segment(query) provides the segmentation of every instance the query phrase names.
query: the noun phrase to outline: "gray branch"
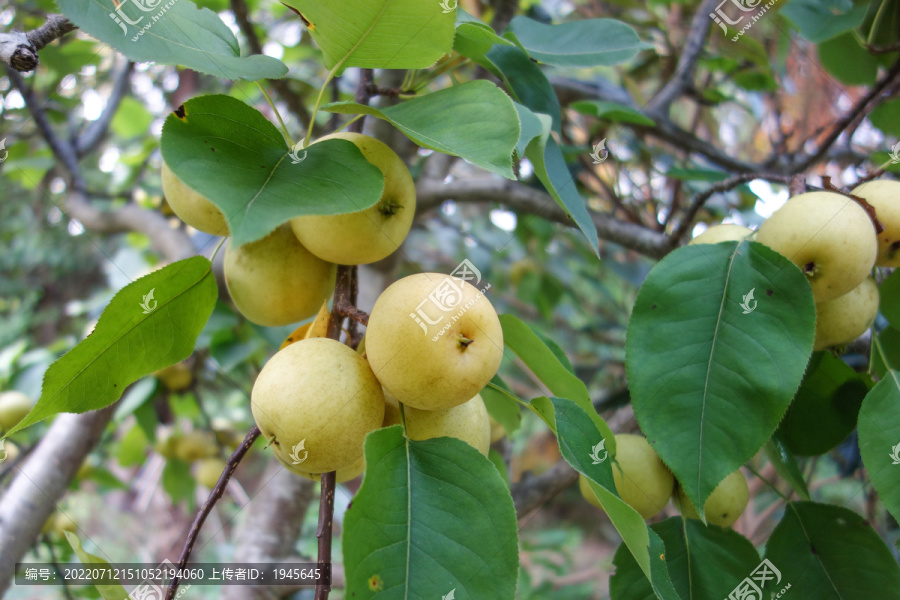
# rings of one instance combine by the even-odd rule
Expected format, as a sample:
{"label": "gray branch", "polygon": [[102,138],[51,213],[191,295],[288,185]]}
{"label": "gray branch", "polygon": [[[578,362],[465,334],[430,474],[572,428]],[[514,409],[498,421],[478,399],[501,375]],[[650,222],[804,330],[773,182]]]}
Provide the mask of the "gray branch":
{"label": "gray branch", "polygon": [[65,17],[59,14],[50,14],[44,24],[40,27],[27,33],[18,32],[0,33],[0,59],[16,71],[26,72],[34,70],[39,64],[38,52],[55,40],[78,28]]}

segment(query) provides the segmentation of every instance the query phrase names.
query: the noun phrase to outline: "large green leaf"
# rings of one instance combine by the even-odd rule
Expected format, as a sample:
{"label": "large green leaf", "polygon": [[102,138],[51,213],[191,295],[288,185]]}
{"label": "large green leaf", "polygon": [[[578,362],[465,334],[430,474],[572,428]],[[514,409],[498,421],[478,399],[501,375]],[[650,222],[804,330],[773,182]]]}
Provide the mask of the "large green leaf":
{"label": "large green leaf", "polygon": [[183,66],[221,78],[253,80],[284,77],[288,68],[278,59],[262,55],[242,57],[238,43],[233,33],[214,12],[206,8],[200,9],[190,0],[145,0],[120,3],[117,11],[112,0],[57,0],[60,11],[82,30],[119,51],[133,61]]}
{"label": "large green leaf", "polygon": [[811,290],[802,272],[783,256],[756,242],[734,242],[684,247],[672,252],[652,269],[639,292],[627,331],[626,368],[635,414],[644,434],[678,479],[694,506],[701,507],[720,481],[755,455],[775,430],[801,380],[813,344],[815,313]]}
{"label": "large green leaf", "polygon": [[[89,553],[83,549],[81,541],[74,532],[65,531],[64,534],[71,547],[83,565],[88,569],[94,568],[95,564],[97,569],[110,569],[110,563],[104,559]],[[94,586],[104,600],[122,600],[130,597],[128,593],[120,583],[114,584],[99,584]]]}
{"label": "large green leaf", "polygon": [[[596,462],[594,449],[598,443],[605,440],[607,449],[614,446],[614,439],[609,431],[601,431],[587,416],[583,408],[570,400],[562,398],[552,398],[559,448],[562,455],[573,468],[588,478],[590,486],[636,561],[640,569],[658,596],[664,600],[678,600],[678,595],[672,585],[666,565],[666,548],[657,534],[650,530],[639,513],[621,499],[615,487],[610,459]],[[610,451],[608,456],[614,456],[614,452]]]}
{"label": "large green leaf", "polygon": [[568,399],[576,404],[589,415],[595,426],[602,432],[607,442],[606,450],[613,454],[615,453],[615,441],[611,430],[593,406],[587,389],[583,382],[575,376],[559,358],[551,347],[547,345],[541,337],[515,315],[504,314],[499,316],[503,332],[504,345],[512,350],[534,374],[554,395]]}
{"label": "large green leaf", "polygon": [[[662,538],[666,551],[666,562],[671,581],[681,598],[688,598],[692,600],[723,600],[733,590],[735,581],[739,581],[750,574],[760,562],[759,555],[750,541],[732,529],[713,526],[704,526],[699,520],[674,517],[652,525],[651,529]],[[641,600],[654,597],[648,582],[625,546],[621,544],[614,557],[615,573],[610,580],[610,600]]]}
{"label": "large green leaf", "polygon": [[879,287],[880,304],[879,307],[881,313],[888,321],[893,328],[900,329],[900,270],[895,270]]}
{"label": "large green leaf", "polygon": [[426,2],[419,0],[343,0],[339,2],[324,2],[320,0],[287,0],[283,3],[301,13],[309,31],[322,51],[327,69],[352,67],[373,68],[416,69],[429,67],[452,49],[455,27],[455,13],[444,9],[438,0]]}
{"label": "large green leaf", "polygon": [[496,44],[507,46],[515,46],[512,42],[497,35],[489,25],[470,15],[460,8],[457,8],[457,16],[456,31],[453,49],[462,55],[474,59],[479,60]]}
{"label": "large green leaf", "polygon": [[867,395],[860,410],[858,429],[860,454],[874,486],[886,508],[893,514],[896,519],[900,519],[900,371],[892,370]]}
{"label": "large green leaf", "polygon": [[638,51],[652,48],[652,45],[641,42],[633,28],[623,22],[612,19],[586,19],[555,25],[547,25],[523,16],[518,16],[512,20],[508,30],[528,52],[531,57],[548,64],[567,67],[613,66],[631,59]]}
{"label": "large green leaf", "polygon": [[856,426],[858,412],[864,398],[868,392],[868,387],[862,377],[846,364],[829,352],[816,352],[812,356],[804,378],[778,430],[778,435],[792,452],[802,456],[820,455],[830,450],[847,438]]}
{"label": "large green leaf", "polygon": [[869,115],[869,119],[874,126],[878,128],[883,132],[894,137],[900,137],[900,99],[893,99],[885,102],[876,107]]}
{"label": "large green leaf", "polygon": [[117,293],[103,312],[93,332],[84,340],[50,366],[44,376],[41,397],[28,415],[5,435],[9,435],[60,412],[80,413],[103,408],[118,400],[129,385],[147,374],[187,358],[192,353],[196,339],[211,313],[217,297],[217,288],[209,259],[194,257],[172,264],[132,282]]}
{"label": "large green leaf", "polygon": [[789,19],[799,29],[802,36],[808,40],[815,43],[822,42],[859,26],[865,17],[868,7],[868,3],[854,5],[853,0],[792,0],[781,9],[780,13]]}
{"label": "large green leaf", "polygon": [[851,32],[846,32],[838,36],[820,43],[817,48],[820,61],[828,72],[842,83],[849,85],[866,86],[874,85],[877,78],[879,63],[879,57],[871,54],[862,46],[856,36]]}
{"label": "large green leaf", "polygon": [[784,516],[767,542],[766,557],[781,574],[780,582],[769,581],[764,589],[775,593],[790,584],[787,599],[796,600],[900,600],[900,567],[885,544],[870,524],[857,514],[843,507],[807,502],[793,502],[788,504]]}
{"label": "large green leaf", "polygon": [[260,239],[291,218],[299,215],[336,214],[361,211],[378,202],[383,190],[383,176],[379,169],[367,161],[355,145],[345,140],[328,140],[313,144],[307,149],[294,155],[301,160],[297,163],[278,129],[257,110],[234,98],[222,95],[194,97],[183,105],[182,110],[168,116],[163,128],[161,149],[165,162],[182,181],[208,198],[226,217],[233,242],[240,245]]}
{"label": "large green leaf", "polygon": [[[540,114],[534,116],[542,122],[542,131],[526,143],[525,155],[533,165],[535,174],[547,191],[556,202],[572,219],[585,236],[594,252],[598,255],[598,234],[584,200],[578,191],[574,175],[570,172],[558,143],[551,135],[552,124],[550,119]],[[527,107],[521,106],[517,108],[520,114],[526,111],[531,112]]]}
{"label": "large green leaf", "polygon": [[461,157],[476,165],[510,179],[515,178],[512,169],[512,153],[519,138],[519,119],[511,99],[495,85],[479,79],[380,109],[351,102],[339,102],[326,105],[323,110],[345,114],[367,114],[390,122],[419,146]]}
{"label": "large green leaf", "polygon": [[453,589],[458,600],[481,598],[513,600],[518,568],[517,523],[513,503],[505,483],[495,466],[475,449],[460,440],[445,437],[416,442],[406,438],[400,425],[372,432],[365,442],[366,472],[361,486],[345,516],[343,542],[347,597],[357,600],[431,600],[446,597]]}
{"label": "large green leaf", "polygon": [[767,456],[779,475],[790,484],[796,493],[804,500],[810,500],[810,495],[805,481],[795,458],[786,445],[776,434],[766,443],[765,450]]}
{"label": "large green leaf", "polygon": [[551,118],[553,131],[559,133],[561,125],[561,108],[556,92],[543,72],[522,50],[514,46],[495,45],[485,56],[485,60],[495,67],[492,71],[502,78],[513,95],[515,100],[536,113],[548,114]]}

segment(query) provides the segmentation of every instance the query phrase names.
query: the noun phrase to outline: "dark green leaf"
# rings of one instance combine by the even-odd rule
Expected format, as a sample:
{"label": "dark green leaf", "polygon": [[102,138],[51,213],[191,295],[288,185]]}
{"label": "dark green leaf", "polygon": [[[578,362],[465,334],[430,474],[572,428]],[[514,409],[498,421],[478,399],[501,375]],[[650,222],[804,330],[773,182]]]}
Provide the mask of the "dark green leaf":
{"label": "dark green leaf", "polygon": [[775,434],[767,443],[765,447],[766,454],[780,476],[791,485],[795,492],[804,500],[810,500],[809,492],[805,481],[794,456],[780,438]]}
{"label": "dark green leaf", "polygon": [[531,57],[548,64],[567,67],[611,66],[620,64],[630,59],[639,51],[652,48],[652,45],[641,42],[633,28],[623,22],[612,19],[586,19],[555,25],[547,25],[523,16],[517,16],[511,22],[509,30],[528,52]]}
{"label": "dark green leaf", "polygon": [[886,318],[893,328],[900,329],[900,270],[895,270],[879,287],[880,302],[879,307],[881,314]]}
{"label": "dark green leaf", "polygon": [[30,413],[6,435],[13,433],[60,412],[80,413],[103,408],[118,400],[129,385],[149,373],[184,359],[192,353],[196,338],[212,311],[217,295],[217,288],[210,262],[204,257],[195,257],[174,263],[135,281],[118,292],[101,315],[93,333],[50,366],[45,375],[40,399]]}
{"label": "dark green leaf", "polygon": [[900,519],[900,371],[892,370],[869,392],[864,401],[859,414],[859,447],[863,462],[875,488],[885,506],[896,519]]}
{"label": "dark green leaf", "polygon": [[552,118],[552,130],[559,133],[561,124],[560,104],[554,89],[540,68],[518,47],[496,45],[484,57],[495,66],[498,73],[502,75],[517,102],[527,107],[533,112],[547,114]]}
{"label": "dark green leaf", "polygon": [[509,436],[520,427],[522,418],[520,405],[516,398],[497,374],[489,384],[480,393],[490,416],[502,426]]}
{"label": "dark green leaf", "polygon": [[645,116],[633,108],[613,102],[596,100],[584,100],[571,103],[570,107],[580,113],[594,116],[615,123],[628,123],[643,126],[654,126],[655,122],[651,119]]}
{"label": "dark green leaf", "polygon": [[851,0],[792,0],[781,9],[780,14],[790,19],[799,30],[802,36],[811,42],[818,43],[832,38],[846,31],[856,28],[862,23],[868,8],[866,4],[855,5]]}
{"label": "dark green leaf", "polygon": [[720,481],[754,456],[774,432],[800,382],[813,344],[815,312],[811,290],[802,272],[785,257],[754,241],[683,247],[669,254],[651,270],[637,297],[627,331],[626,368],[635,414],[642,430],[658,454],[676,476],[694,506],[701,507]]}
{"label": "dark green leaf", "polygon": [[818,45],[818,52],[820,61],[827,71],[842,83],[849,85],[873,85],[876,81],[879,65],[878,58],[862,47],[854,34],[849,31],[829,40],[823,42]]}
{"label": "dark green leaf", "polygon": [[161,479],[163,488],[170,498],[173,504],[177,504],[184,500],[191,504],[196,483],[190,472],[190,467],[188,463],[176,458],[166,460]]}

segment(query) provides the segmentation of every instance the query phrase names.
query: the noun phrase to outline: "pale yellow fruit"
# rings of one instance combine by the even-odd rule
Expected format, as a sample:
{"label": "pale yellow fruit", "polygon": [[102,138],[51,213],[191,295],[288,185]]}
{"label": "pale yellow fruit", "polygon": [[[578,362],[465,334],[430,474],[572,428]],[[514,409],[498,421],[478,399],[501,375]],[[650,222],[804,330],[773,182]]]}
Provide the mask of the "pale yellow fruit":
{"label": "pale yellow fruit", "polygon": [[589,481],[583,474],[579,474],[578,482],[579,486],[579,490],[585,500],[597,508],[603,509],[603,508],[598,498],[591,488]]}
{"label": "pale yellow fruit", "polygon": [[26,394],[16,390],[10,390],[0,394],[0,431],[9,430],[19,423],[31,410],[33,406],[32,402]]}
{"label": "pale yellow fruit", "polygon": [[207,458],[199,461],[196,466],[196,479],[198,483],[207,488],[211,489],[215,487],[220,477],[226,468],[226,462],[220,458]]}
{"label": "pale yellow fruit", "polygon": [[806,274],[811,286],[815,302],[826,302],[847,293],[862,282],[874,266],[878,248],[874,226],[866,211],[855,201],[845,195],[829,192],[811,192],[794,197],[760,226],[756,239],[795,263]]}
{"label": "pale yellow fruit", "polygon": [[504,427],[492,417],[490,418],[491,432],[491,444],[495,443],[499,441],[506,435],[506,431]]}
{"label": "pale yellow fruit", "polygon": [[383,420],[382,427],[401,424],[402,420],[398,401],[387,391],[387,390],[383,390],[385,401],[385,415]]}
{"label": "pale yellow fruit", "polygon": [[361,455],[365,436],[382,425],[385,404],[381,386],[366,361],[351,349],[337,341],[326,338],[311,338],[292,344],[276,353],[263,368],[256,380],[251,393],[251,407],[254,418],[262,433],[282,461],[291,464],[298,459],[298,468],[310,473],[335,471],[350,464]]}
{"label": "pale yellow fruit", "polygon": [[182,460],[189,462],[215,456],[220,452],[212,434],[206,431],[194,430],[180,436],[176,437],[174,443],[174,456]]}
{"label": "pale yellow fruit", "polygon": [[265,238],[236,248],[229,240],[224,259],[224,276],[231,297],[238,309],[248,320],[263,326],[278,326],[290,324],[314,316],[335,287],[336,266],[323,260],[312,254],[300,243],[287,225],[282,225]]}
{"label": "pale yellow fruit", "polygon": [[172,429],[162,429],[157,435],[156,441],[154,445],[154,450],[167,459],[175,458],[179,440],[182,437],[179,431]]}
{"label": "pale yellow fruit", "polygon": [[162,187],[167,202],[172,211],[188,225],[200,231],[215,235],[226,236],[230,233],[225,217],[217,207],[204,196],[189,187],[174,174],[164,161],[162,168]]}
{"label": "pale yellow fruit", "polygon": [[[749,489],[746,480],[739,470],[727,476],[714,490],[707,500],[705,507],[706,522],[723,527],[729,527],[735,523],[747,506],[749,501]],[[683,516],[687,518],[699,519],[699,515],[695,508],[685,494],[680,485],[675,494],[675,503]]]}
{"label": "pale yellow fruit", "polygon": [[457,278],[435,273],[423,273],[404,278],[389,286],[377,300],[370,315],[366,336],[366,352],[372,368],[382,385],[399,401],[408,406],[425,410],[447,409],[462,404],[477,395],[497,372],[503,355],[503,334],[497,314],[487,297],[472,285]]}
{"label": "pale yellow fruit", "polygon": [[661,511],[667,503],[673,492],[674,484],[674,477],[644,437],[636,434],[619,434],[615,436],[616,446],[615,462],[611,465],[616,488],[622,500],[636,510],[644,519],[648,519]]}
{"label": "pale yellow fruit", "polygon": [[[336,471],[335,482],[342,483],[356,478],[363,474],[365,470],[365,459],[364,455],[360,455],[359,457],[347,466],[340,468]],[[322,473],[310,473],[302,471],[288,461],[285,461],[279,458],[288,469],[301,476],[314,481],[320,481]]]}
{"label": "pale yellow fruit", "polygon": [[822,350],[831,346],[846,344],[855,340],[871,327],[878,313],[879,301],[879,294],[877,286],[873,278],[869,277],[861,284],[846,294],[827,302],[816,304],[816,325],[814,350]]}
{"label": "pale yellow fruit", "polygon": [[51,532],[61,534],[66,531],[75,533],[77,529],[77,525],[73,519],[67,515],[61,512],[57,512],[48,517],[42,528],[41,532],[46,534]]}
{"label": "pale yellow fruit", "polygon": [[177,392],[182,391],[190,387],[193,382],[193,375],[191,369],[183,361],[156,371],[154,375],[159,378],[169,391]]}
{"label": "pale yellow fruit", "polygon": [[711,226],[702,233],[690,241],[688,245],[707,244],[714,244],[729,241],[741,241],[753,233],[753,230],[742,226],[731,224],[721,224]]}
{"label": "pale yellow fruit", "polygon": [[409,438],[413,440],[423,440],[441,437],[452,437],[462,440],[486,456],[489,450],[491,433],[490,420],[483,400],[479,394],[468,401],[458,406],[443,410],[421,410],[409,406],[405,407],[406,429]]}
{"label": "pale yellow fruit", "polygon": [[378,140],[366,135],[348,132],[339,132],[317,140],[342,139],[354,143],[366,159],[381,171],[384,177],[384,188],[380,200],[372,207],[356,212],[338,215],[296,217],[290,221],[297,238],[315,255],[330,262],[347,265],[371,263],[385,258],[398,249],[405,239],[411,227],[416,207],[416,195],[414,182],[404,162],[391,148]]}
{"label": "pale yellow fruit", "polygon": [[877,180],[861,184],[850,193],[861,197],[874,207],[878,218],[884,227],[884,231],[878,235],[879,250],[876,265],[886,267],[900,267],[900,182],[889,180]]}

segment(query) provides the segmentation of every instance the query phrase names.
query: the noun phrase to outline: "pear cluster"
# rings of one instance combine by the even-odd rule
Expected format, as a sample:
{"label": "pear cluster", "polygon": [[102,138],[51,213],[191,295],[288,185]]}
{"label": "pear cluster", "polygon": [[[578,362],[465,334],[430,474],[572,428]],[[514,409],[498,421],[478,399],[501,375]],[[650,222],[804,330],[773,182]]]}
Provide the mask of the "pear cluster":
{"label": "pear cluster", "polygon": [[[646,520],[660,513],[671,498],[684,517],[699,519],[698,514],[669,470],[643,436],[635,434],[619,434],[615,436],[616,452],[612,469],[616,490],[623,501],[633,508]],[[704,513],[707,522],[724,527],[730,527],[744,511],[749,501],[749,489],[746,481],[739,470],[727,476],[715,489],[706,501]],[[584,498],[594,506],[603,509],[601,502],[590,486],[589,480],[583,475],[579,475],[579,489]]]}
{"label": "pear cluster", "polygon": [[[340,139],[352,142],[367,160],[383,173],[384,187],[379,201],[372,207],[352,213],[338,215],[297,217],[282,225],[262,239],[236,247],[230,240],[225,251],[224,276],[232,300],[239,311],[251,322],[265,326],[281,326],[307,319],[314,315],[335,289],[336,264],[349,265],[368,264],[385,258],[399,248],[410,230],[415,211],[416,201],[414,182],[402,159],[386,145],[370,136],[341,132],[316,140]],[[228,218],[212,201],[188,186],[164,163],[162,169],[162,187],[168,206],[186,224],[198,230],[215,235],[229,235]]]}
{"label": "pear cluster", "polygon": [[[497,314],[487,298],[470,284],[458,278],[432,273],[409,276],[390,285],[376,302],[370,316],[365,339],[365,356],[338,341],[322,337],[307,337],[284,346],[266,364],[258,376],[251,394],[251,412],[272,453],[292,472],[314,479],[326,472],[335,471],[337,482],[353,479],[365,471],[363,444],[367,435],[377,429],[402,423],[410,440],[452,437],[462,440],[486,456],[492,439],[491,421],[479,392],[497,372],[502,356],[502,332]],[[424,332],[411,316],[437,287],[449,285],[458,291],[465,311],[436,319],[433,332]],[[442,335],[436,335],[445,321],[447,326]]]}
{"label": "pear cluster", "polygon": [[845,345],[855,340],[872,326],[879,309],[879,294],[875,281],[870,275],[874,267],[900,267],[900,181],[876,180],[859,185],[850,194],[864,200],[872,207],[884,230],[879,234],[869,213],[857,200],[839,193],[819,191],[801,194],[792,198],[761,225],[755,233],[750,229],[734,225],[715,225],[689,242],[699,244],[751,239],[764,244],[786,257],[801,269],[809,281],[816,306],[816,324],[814,350]]}

